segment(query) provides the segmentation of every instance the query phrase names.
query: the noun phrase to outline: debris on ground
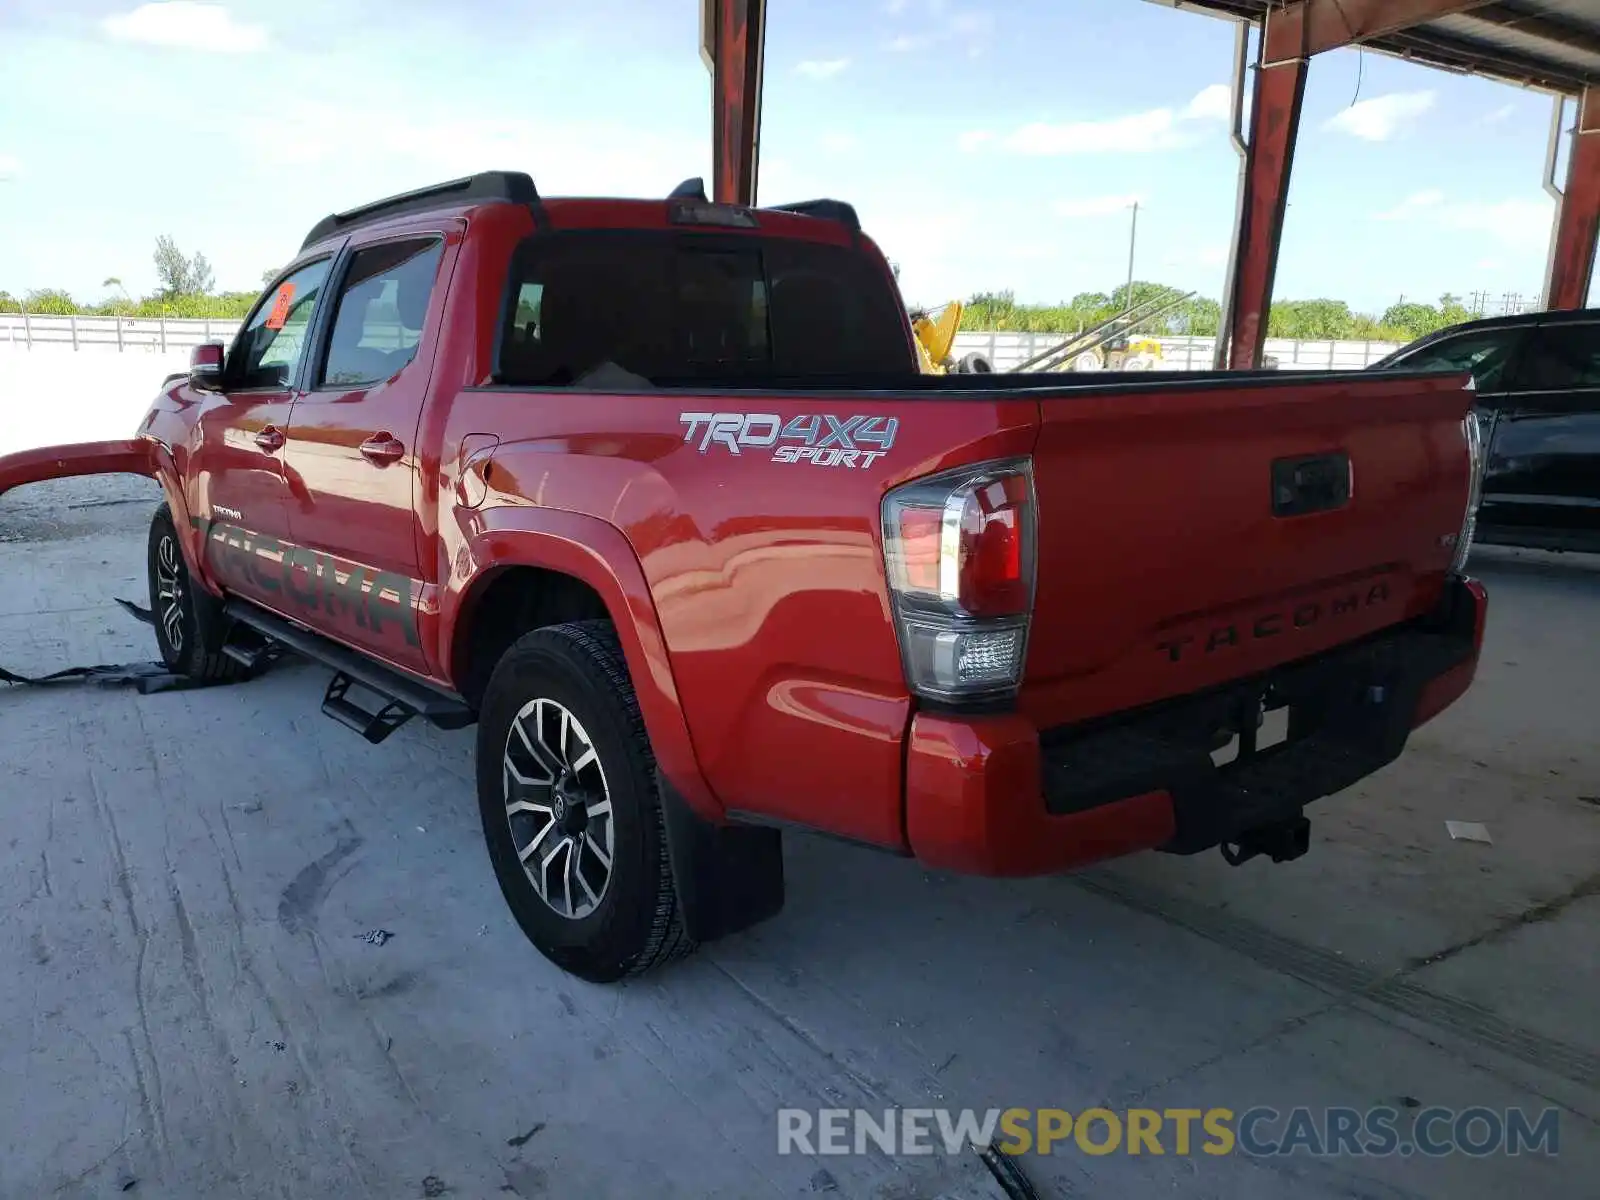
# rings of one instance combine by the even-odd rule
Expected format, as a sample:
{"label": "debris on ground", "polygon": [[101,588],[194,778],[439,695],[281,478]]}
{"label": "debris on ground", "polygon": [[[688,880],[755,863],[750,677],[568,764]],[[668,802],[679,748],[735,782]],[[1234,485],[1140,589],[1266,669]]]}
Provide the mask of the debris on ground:
{"label": "debris on ground", "polygon": [[1475,842],[1485,844],[1493,844],[1488,828],[1484,823],[1447,820],[1445,823],[1448,834],[1452,840]]}
{"label": "debris on ground", "polygon": [[546,1122],[536,1122],[526,1133],[507,1139],[507,1146],[514,1148],[520,1148],[546,1127]]}
{"label": "debris on ground", "polygon": [[361,940],[369,944],[381,947],[389,940],[395,936],[392,932],[379,928],[356,935],[357,940]]}
{"label": "debris on ground", "polygon": [[1041,1200],[1040,1194],[1024,1174],[1015,1158],[1000,1151],[992,1144],[981,1147],[974,1145],[974,1149],[985,1166],[1010,1200]]}

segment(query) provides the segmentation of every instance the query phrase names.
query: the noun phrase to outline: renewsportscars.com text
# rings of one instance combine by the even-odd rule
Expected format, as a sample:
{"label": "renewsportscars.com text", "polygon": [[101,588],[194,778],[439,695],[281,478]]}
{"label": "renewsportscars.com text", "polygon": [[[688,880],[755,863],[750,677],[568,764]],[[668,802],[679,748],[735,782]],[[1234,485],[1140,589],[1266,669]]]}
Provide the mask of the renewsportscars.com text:
{"label": "renewsportscars.com text", "polygon": [[1341,1156],[1558,1155],[1560,1126],[1558,1110],[1425,1107],[1405,1110],[1383,1106],[1363,1110],[1347,1107],[1278,1109],[1261,1105],[1240,1111],[1227,1108],[1108,1109],[1091,1108],[1075,1112],[1063,1109],[780,1109],[777,1116],[779,1154],[836,1155],[879,1153],[895,1155],[961,1154],[972,1146],[993,1146],[1007,1155],[1059,1153],[1153,1155]]}

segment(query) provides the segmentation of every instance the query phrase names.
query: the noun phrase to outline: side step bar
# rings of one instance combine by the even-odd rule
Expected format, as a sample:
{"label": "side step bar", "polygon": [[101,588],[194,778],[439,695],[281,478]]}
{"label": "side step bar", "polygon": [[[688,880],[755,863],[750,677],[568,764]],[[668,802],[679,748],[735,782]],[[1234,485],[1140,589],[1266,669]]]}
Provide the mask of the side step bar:
{"label": "side step bar", "polygon": [[[373,745],[381,742],[415,715],[442,729],[461,729],[473,724],[477,716],[460,696],[403,674],[342,645],[243,601],[229,600],[224,612],[236,625],[245,627],[267,640],[330,667],[335,673],[326,691],[322,709],[324,714],[355,730]],[[375,708],[364,707],[351,697],[353,687],[374,694],[382,702]],[[253,648],[243,647],[240,655],[251,656]]]}

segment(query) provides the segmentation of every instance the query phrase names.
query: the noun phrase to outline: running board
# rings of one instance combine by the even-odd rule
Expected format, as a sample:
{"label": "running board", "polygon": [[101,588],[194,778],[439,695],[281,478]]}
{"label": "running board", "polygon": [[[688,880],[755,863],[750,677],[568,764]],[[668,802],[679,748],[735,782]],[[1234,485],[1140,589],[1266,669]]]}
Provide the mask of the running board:
{"label": "running board", "polygon": [[[415,715],[442,729],[462,729],[474,723],[477,716],[460,696],[394,670],[332,640],[241,600],[232,600],[226,604],[226,616],[270,641],[331,668],[335,673],[325,694],[322,710],[328,716],[353,729],[374,745],[382,741]],[[369,708],[355,702],[350,693],[353,686],[376,695],[381,702],[377,708]]]}

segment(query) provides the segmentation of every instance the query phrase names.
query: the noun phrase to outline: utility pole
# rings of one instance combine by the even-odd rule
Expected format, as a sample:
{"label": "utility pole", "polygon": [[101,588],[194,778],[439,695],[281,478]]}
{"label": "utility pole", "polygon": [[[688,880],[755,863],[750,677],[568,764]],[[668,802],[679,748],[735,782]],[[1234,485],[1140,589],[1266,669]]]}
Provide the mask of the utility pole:
{"label": "utility pole", "polygon": [[1136,199],[1132,204],[1132,214],[1130,235],[1127,287],[1125,295],[1125,312],[1133,307],[1132,288],[1134,280],[1135,259],[1138,216],[1140,204]]}

